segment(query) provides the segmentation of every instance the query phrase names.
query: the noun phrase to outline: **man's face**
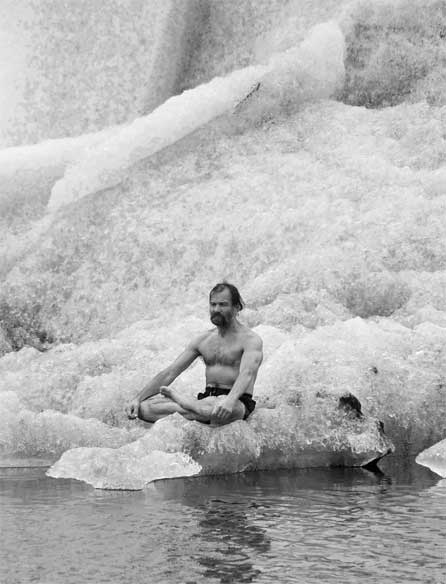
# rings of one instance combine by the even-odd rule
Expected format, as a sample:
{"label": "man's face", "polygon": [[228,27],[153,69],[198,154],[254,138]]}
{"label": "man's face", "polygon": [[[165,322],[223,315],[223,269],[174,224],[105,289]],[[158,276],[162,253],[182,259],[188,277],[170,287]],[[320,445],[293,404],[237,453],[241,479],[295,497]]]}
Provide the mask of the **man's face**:
{"label": "man's face", "polygon": [[235,317],[237,312],[232,305],[231,295],[229,290],[225,288],[223,291],[213,293],[210,299],[210,319],[213,324],[219,327],[223,327],[230,323],[231,320]]}

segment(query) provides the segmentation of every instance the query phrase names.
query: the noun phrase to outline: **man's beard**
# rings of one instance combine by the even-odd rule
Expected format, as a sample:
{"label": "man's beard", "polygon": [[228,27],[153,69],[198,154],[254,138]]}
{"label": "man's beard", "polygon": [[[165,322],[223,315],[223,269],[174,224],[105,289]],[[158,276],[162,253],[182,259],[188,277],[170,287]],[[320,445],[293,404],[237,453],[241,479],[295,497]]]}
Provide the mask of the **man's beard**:
{"label": "man's beard", "polygon": [[223,315],[219,314],[215,314],[210,317],[211,322],[217,326],[224,326],[226,323],[227,325],[227,320]]}

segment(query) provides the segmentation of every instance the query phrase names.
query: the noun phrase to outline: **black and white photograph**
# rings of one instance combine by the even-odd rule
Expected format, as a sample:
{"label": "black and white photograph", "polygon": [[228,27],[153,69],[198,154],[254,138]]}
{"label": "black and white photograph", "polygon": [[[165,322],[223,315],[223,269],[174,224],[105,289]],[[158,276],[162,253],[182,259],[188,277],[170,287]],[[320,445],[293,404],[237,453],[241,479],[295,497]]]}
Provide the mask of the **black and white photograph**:
{"label": "black and white photograph", "polygon": [[446,0],[0,0],[0,584],[446,584]]}

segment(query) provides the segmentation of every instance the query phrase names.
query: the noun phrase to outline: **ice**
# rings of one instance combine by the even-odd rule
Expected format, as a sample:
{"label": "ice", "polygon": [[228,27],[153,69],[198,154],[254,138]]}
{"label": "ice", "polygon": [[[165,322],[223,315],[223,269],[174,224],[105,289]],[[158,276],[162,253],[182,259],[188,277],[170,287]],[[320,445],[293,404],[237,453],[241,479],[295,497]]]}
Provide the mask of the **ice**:
{"label": "ice", "polygon": [[187,456],[180,453],[170,453],[154,451],[144,455],[131,456],[128,452],[121,452],[121,449],[103,448],[77,448],[68,451],[47,471],[47,475],[56,478],[73,478],[84,481],[99,489],[140,490],[155,480],[189,476],[197,474],[202,468]]}
{"label": "ice", "polygon": [[206,5],[208,11],[206,25],[201,27],[200,43],[192,47],[190,66],[185,73],[184,83],[188,86],[195,86],[216,76],[255,62],[265,62],[274,53],[280,53],[301,42],[312,27],[320,23],[332,20],[341,14],[343,7],[351,4],[351,0],[286,0],[261,0],[254,3],[250,0],[231,1],[229,5],[215,0],[210,0]]}
{"label": "ice", "polygon": [[[48,207],[51,212],[86,195],[121,182],[124,171],[140,160],[146,158],[174,143],[210,121],[237,106],[260,83],[261,93],[266,90],[269,98],[267,103],[285,93],[288,99],[292,97],[301,101],[319,97],[329,97],[340,84],[343,74],[343,37],[336,25],[332,23],[315,26],[299,48],[293,48],[281,54],[274,55],[266,65],[253,66],[235,71],[223,78],[218,78],[169,99],[148,116],[136,120],[113,137],[87,149],[77,162],[66,170],[64,177],[54,185]],[[262,103],[261,108],[266,110],[266,104]]]}
{"label": "ice", "polygon": [[185,323],[170,330],[164,329],[158,325],[156,331],[151,330],[150,324],[141,322],[127,330],[122,330],[118,338],[80,344],[60,344],[46,352],[40,352],[35,349],[25,348],[18,352],[5,355],[0,361],[0,397],[5,392],[15,392],[26,407],[36,411],[52,409],[66,413],[73,413],[84,418],[93,417],[109,423],[123,423],[125,419],[124,406],[137,387],[141,387],[147,378],[154,375],[158,367],[166,366],[188,342],[188,336],[193,330],[197,334],[206,326],[205,322],[190,318],[185,329]]}
{"label": "ice", "polygon": [[446,478],[446,439],[437,443],[419,454],[416,458],[416,462],[419,464],[427,467],[434,472],[444,478]]}
{"label": "ice", "polygon": [[[176,96],[151,113],[144,111],[102,131],[0,152],[1,199],[0,386],[3,420],[2,451],[5,458],[55,457],[76,446],[120,449],[135,444],[141,458],[157,452],[190,456],[206,473],[298,465],[363,464],[386,450],[377,419],[400,455],[413,455],[444,438],[446,358],[446,233],[443,220],[446,207],[446,100],[443,94],[443,17],[437,2],[328,2],[252,3],[245,0],[226,12],[222,3],[210,2],[206,33],[191,51]],[[207,301],[210,288],[224,277],[238,285],[248,305],[240,317],[264,339],[265,357],[256,382],[257,409],[250,421],[213,430],[175,417],[151,427],[126,420],[125,405],[154,374],[171,362],[193,337],[209,327]],[[193,395],[204,388],[203,364],[198,363],[175,381],[176,387]],[[343,416],[338,400],[350,392],[362,402],[363,421]],[[45,215],[51,189],[59,178],[60,193],[51,216]],[[124,449],[118,457],[136,455]]]}
{"label": "ice", "polygon": [[128,121],[151,110],[175,93],[190,54],[189,45],[193,45],[198,35],[198,25],[203,17],[201,3],[196,1],[167,0],[161,3],[138,0],[111,0],[105,5],[97,5],[86,0],[80,0],[69,6],[54,0],[20,0],[16,2],[3,1],[4,18],[0,26],[0,78],[2,89],[0,116],[0,146],[39,142],[45,139],[72,136],[99,130],[104,127]]}
{"label": "ice", "polygon": [[9,392],[5,395],[1,393],[0,410],[2,417],[2,426],[0,432],[0,459],[16,458],[44,458],[54,460],[66,450],[75,446],[112,446],[116,448],[137,438],[142,432],[141,427],[128,430],[124,428],[111,427],[95,419],[82,419],[76,416],[62,413],[48,409],[38,413],[28,410],[17,400],[12,400]]}
{"label": "ice", "polygon": [[44,141],[38,144],[12,147],[0,151],[0,178],[2,185],[0,195],[0,208],[5,212],[20,206],[33,198],[48,204],[48,194],[56,180],[62,177],[69,162],[77,159],[87,148],[103,141],[119,131],[119,127],[111,127],[98,132],[72,137],[62,138]]}
{"label": "ice", "polygon": [[[120,182],[130,166],[175,142],[226,111],[234,108],[261,81],[261,86],[255,107],[251,108],[249,116],[259,118],[275,104],[276,109],[289,99],[299,102],[331,95],[343,79],[343,38],[336,24],[317,25],[300,46],[288,49],[285,53],[273,55],[267,64],[249,67],[185,92],[168,100],[148,116],[138,118],[130,124],[110,127],[97,132],[76,137],[50,140],[29,146],[14,147],[0,151],[0,208],[6,217],[17,223],[17,216],[41,215],[47,204],[52,212],[76,199]],[[29,232],[25,241],[19,241],[15,234],[5,239],[5,248],[17,248],[11,257],[2,258],[8,269],[24,252],[22,248],[31,248],[49,225],[45,222],[33,235]]]}
{"label": "ice", "polygon": [[346,58],[347,79],[342,97],[349,103],[371,107],[394,105],[403,101],[421,101],[425,99],[432,103],[442,103],[445,97],[442,87],[443,70],[441,62],[444,57],[444,45],[442,41],[442,32],[445,22],[445,16],[441,4],[432,0],[423,0],[415,2],[405,0],[370,2],[366,0],[359,0],[348,7],[344,12],[343,26],[348,46]]}
{"label": "ice", "polygon": [[303,411],[296,408],[283,406],[274,410],[265,408],[257,411],[248,422],[241,421],[219,428],[212,428],[196,422],[187,421],[177,413],[157,422],[140,440],[117,449],[105,448],[75,448],[63,454],[60,460],[51,467],[48,474],[54,477],[74,478],[91,484],[97,488],[120,489],[141,489],[153,480],[202,473],[208,474],[238,472],[257,469],[325,467],[330,466],[358,466],[365,465],[391,452],[393,447],[374,420],[359,420],[350,414],[338,410],[334,401],[321,399],[317,406]]}
{"label": "ice", "polygon": [[[256,330],[265,338],[265,364],[259,375],[256,397],[259,406],[249,423],[240,422],[219,430],[187,421],[177,415],[161,421],[148,430],[142,425],[125,420],[124,405],[164,361],[169,362],[175,353],[169,342],[169,335],[175,338],[179,348],[189,329],[202,329],[204,322],[190,321],[186,331],[183,326],[169,332],[167,336],[151,334],[146,324],[131,327],[116,340],[76,345],[61,345],[43,354],[31,349],[8,354],[0,362],[4,374],[1,398],[3,423],[1,436],[2,458],[56,457],[74,446],[86,446],[119,449],[117,465],[132,465],[124,456],[146,456],[153,451],[180,452],[193,458],[206,473],[235,472],[248,469],[303,466],[362,465],[382,456],[392,448],[391,442],[383,435],[376,421],[367,416],[364,420],[358,420],[339,409],[339,398],[345,391],[346,383],[336,391],[327,385],[322,393],[320,383],[296,382],[290,374],[285,378],[286,367],[285,352],[292,336],[261,324]],[[194,393],[204,384],[202,367],[193,367],[177,384],[185,391]],[[103,476],[104,484],[111,488],[137,488],[133,471],[129,470],[131,476],[122,478],[121,487],[110,477]],[[94,450],[97,458],[89,450],[84,453],[90,461],[102,460],[103,450]],[[299,374],[305,371],[305,363],[294,359],[290,365],[299,368]],[[144,363],[150,353],[157,355],[156,363]],[[71,476],[84,480],[84,476],[72,470]],[[82,469],[83,461],[76,459]],[[113,456],[107,451],[105,457]]]}

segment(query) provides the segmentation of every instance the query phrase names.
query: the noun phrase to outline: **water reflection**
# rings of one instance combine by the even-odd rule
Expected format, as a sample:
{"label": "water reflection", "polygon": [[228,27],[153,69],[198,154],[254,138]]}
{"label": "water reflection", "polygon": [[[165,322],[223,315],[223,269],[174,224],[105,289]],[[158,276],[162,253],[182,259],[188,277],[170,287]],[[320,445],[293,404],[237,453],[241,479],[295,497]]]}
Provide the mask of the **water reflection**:
{"label": "water reflection", "polygon": [[[333,503],[338,499],[336,491],[344,491],[342,522],[349,523],[359,521],[364,511],[358,491],[361,487],[377,493],[386,491],[392,484],[390,478],[380,471],[373,472],[363,469],[340,469],[285,470],[273,472],[261,471],[234,475],[198,477],[171,481],[160,481],[155,484],[155,490],[165,499],[173,499],[194,510],[193,514],[196,524],[188,554],[201,568],[203,577],[216,579],[220,582],[253,582],[263,573],[262,566],[269,563],[272,539],[280,530],[280,521],[289,522],[286,512],[287,506],[294,517],[295,530],[294,539],[299,539],[298,516],[307,514],[310,504],[318,508],[318,496],[325,499],[319,503],[324,505],[328,496],[327,489],[333,493]],[[275,543],[285,550],[289,542],[281,541]],[[301,541],[303,549],[306,542]]]}
{"label": "water reflection", "polygon": [[446,499],[446,479],[440,479],[437,484],[436,484],[427,490],[430,494],[434,494],[438,496],[445,497]]}
{"label": "water reflection", "polygon": [[251,582],[262,572],[254,566],[253,557],[253,552],[264,553],[270,549],[271,542],[266,533],[265,529],[257,526],[252,517],[250,518],[241,503],[214,499],[210,499],[202,509],[203,515],[199,522],[200,531],[194,538],[199,539],[198,546],[199,551],[195,556],[197,561],[204,569],[205,576],[219,579],[221,583],[232,582]]}
{"label": "water reflection", "polygon": [[[390,544],[399,534],[400,525],[409,526],[414,510],[422,534],[427,529],[422,518],[422,500],[416,492],[425,492],[439,480],[424,470],[393,460],[391,473],[378,469],[350,468],[262,471],[234,475],[199,477],[155,483],[154,489],[164,501],[174,500],[193,511],[194,531],[190,538],[190,548],[186,551],[188,559],[195,562],[203,578],[221,582],[251,582],[280,573],[283,582],[295,582],[292,570],[284,570],[284,565],[306,567],[316,579],[307,581],[332,581],[331,567],[348,572],[353,580],[364,575],[371,578],[374,571],[379,580],[390,569],[395,550]],[[347,560],[351,542],[364,541],[362,554]],[[418,570],[421,559],[412,550],[406,560],[409,570]],[[377,571],[373,566],[377,562],[383,564],[383,568]],[[390,552],[383,548],[383,541],[387,541]],[[406,543],[409,551],[412,545],[410,537]],[[436,527],[431,531],[436,538]]]}
{"label": "water reflection", "polygon": [[243,475],[236,475],[213,477],[200,477],[196,480],[164,481],[157,485],[165,498],[181,499],[182,504],[194,509],[193,515],[196,522],[196,531],[192,534],[190,551],[191,557],[200,566],[203,577],[215,579],[222,583],[242,582],[254,582],[262,572],[256,566],[256,558],[270,550],[271,542],[266,529],[257,523],[258,497],[251,501],[246,491],[257,486],[258,478],[254,472]]}
{"label": "water reflection", "polygon": [[44,505],[50,503],[53,505],[61,501],[71,498],[76,498],[89,490],[88,485],[84,485],[78,482],[64,479],[58,480],[49,480],[45,475],[45,468],[37,467],[33,468],[4,468],[0,469],[0,496],[8,497],[8,501],[11,505],[12,501],[21,506],[28,505],[34,506],[36,503],[36,493],[38,493],[38,505]]}

